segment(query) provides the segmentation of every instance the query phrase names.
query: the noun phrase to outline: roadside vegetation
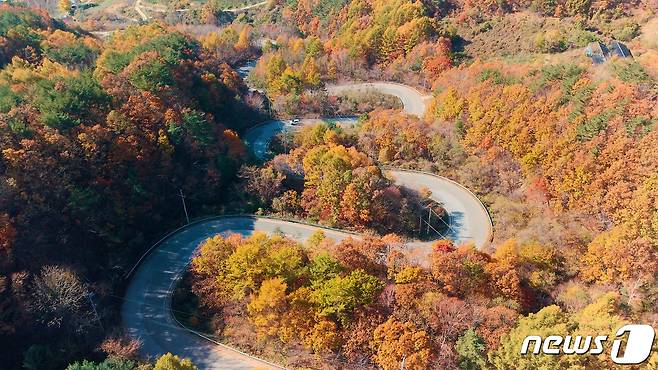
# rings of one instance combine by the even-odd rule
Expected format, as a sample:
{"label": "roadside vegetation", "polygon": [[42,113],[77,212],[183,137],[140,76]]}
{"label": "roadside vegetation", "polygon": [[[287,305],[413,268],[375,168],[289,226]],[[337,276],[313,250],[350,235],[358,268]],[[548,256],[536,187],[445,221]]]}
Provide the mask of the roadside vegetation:
{"label": "roadside vegetation", "polygon": [[[238,235],[211,238],[204,242],[191,265],[188,283],[199,297],[202,310],[196,319],[209,317],[215,333],[232,344],[293,367],[360,367],[367,363],[390,369],[396,368],[400,357],[406,356],[408,365],[422,370],[433,363],[447,367],[460,356],[472,356],[466,350],[454,352],[449,344],[457,341],[482,346],[481,354],[499,348],[500,333],[510,330],[529,298],[521,286],[531,277],[515,271],[538,271],[542,263],[524,254],[521,258],[513,251],[516,245],[509,245],[493,256],[477,251],[471,246],[456,247],[447,241],[436,242],[428,267],[422,268],[405,258],[407,246],[398,236],[349,238],[337,243],[318,231],[304,245],[282,236],[258,234],[245,238]],[[482,322],[476,331],[461,333],[476,322]],[[439,363],[434,350],[437,345],[444,351]],[[526,246],[526,251],[539,247]]]}
{"label": "roadside vegetation", "polygon": [[298,218],[327,226],[362,232],[368,230],[384,234],[392,233],[418,237],[419,215],[425,212],[427,207],[432,207],[438,216],[432,225],[440,232],[445,230],[447,218],[441,205],[427,198],[429,194],[420,194],[409,189],[394,185],[386,178],[376,162],[350,144],[355,139],[341,130],[323,124],[303,127],[297,134],[288,139],[290,143],[282,145],[290,150],[279,155],[261,167],[246,166],[241,169],[240,176],[244,181],[241,185],[250,197],[243,202],[259,207],[257,213],[273,213],[280,216]]}

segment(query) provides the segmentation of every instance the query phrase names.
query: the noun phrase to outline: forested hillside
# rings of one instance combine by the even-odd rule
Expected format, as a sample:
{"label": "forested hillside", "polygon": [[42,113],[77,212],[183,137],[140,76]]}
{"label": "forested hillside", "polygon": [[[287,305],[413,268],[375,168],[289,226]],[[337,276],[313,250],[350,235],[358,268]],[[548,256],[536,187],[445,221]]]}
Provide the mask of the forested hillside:
{"label": "forested hillside", "polygon": [[[346,317],[328,311],[314,284],[314,267],[330,255],[345,280],[354,272],[344,260],[343,243],[304,246],[310,265],[300,281],[298,272],[272,270],[273,261],[262,261],[256,284],[245,289],[252,297],[223,295],[207,281],[235,275],[219,268],[217,277],[209,272],[206,258],[230,270],[238,260],[210,249],[228,243],[223,253],[241,253],[244,244],[264,249],[268,242],[258,240],[209,242],[193,265],[191,283],[207,313],[214,316],[210,328],[238,346],[297,367],[399,368],[403,357],[408,368],[610,368],[616,366],[605,357],[581,359],[559,356],[522,357],[517,351],[524,336],[537,333],[572,335],[611,333],[625,322],[654,322],[658,237],[654,223],[658,213],[656,194],[658,98],[655,29],[651,4],[620,2],[455,2],[301,1],[275,5],[269,22],[293,22],[301,33],[268,34],[272,38],[250,79],[275,99],[273,107],[282,113],[300,112],[326,98],[318,86],[351,79],[400,81],[432,92],[433,98],[425,118],[418,120],[396,111],[376,110],[362,117],[354,130],[336,130],[323,140],[330,148],[346,142],[377,163],[425,170],[448,176],[476,191],[486,203],[494,219],[494,239],[488,254],[439,242],[434,247],[430,264],[420,266],[391,254],[371,255],[361,252],[358,266],[385,285],[381,292]],[[276,145],[284,154],[268,162],[267,173],[251,173],[250,182],[262,184],[277,174],[287,175],[306,164],[308,129]],[[594,65],[581,48],[594,41],[607,42],[612,39],[628,41],[635,58],[614,58],[602,65]],[[271,205],[277,212],[304,212],[305,189],[275,198]],[[293,313],[320,321],[277,320]],[[334,287],[337,296],[351,289]],[[343,298],[347,302],[359,301],[357,295]],[[300,315],[298,310],[318,310]],[[365,268],[380,264],[380,270]]]}
{"label": "forested hillside", "polygon": [[257,119],[258,113],[243,103],[249,93],[236,72],[219,57],[186,35],[157,24],[128,29],[105,43],[69,28],[45,14],[18,7],[0,6],[0,148],[0,177],[1,295],[2,364],[21,363],[24,350],[44,346],[51,355],[44,359],[50,368],[60,368],[81,351],[87,351],[104,333],[92,312],[87,295],[93,290],[104,321],[112,317],[111,307],[118,307],[123,276],[148,242],[185,219],[177,195],[182,188],[191,209],[218,209],[226,199],[226,191],[247,153],[237,133]]}
{"label": "forested hillside", "polygon": [[[654,0],[276,0],[236,12],[229,1],[143,3],[146,19],[137,16],[139,3],[99,4],[98,9],[65,9],[57,14],[18,5],[0,4],[0,365],[4,369],[196,369],[191,362],[167,353],[152,365],[140,358],[138,335],[123,330],[120,310],[132,266],[150,245],[191,218],[246,213],[291,221],[300,232],[286,236],[276,227],[269,235],[252,226],[210,227],[204,237],[190,237],[198,251],[182,262],[171,313],[182,323],[248,353],[290,368],[409,369],[579,369],[622,368],[610,360],[610,341],[601,356],[520,355],[520,344],[527,335],[609,335],[626,323],[657,324],[658,300],[658,5]],[[456,242],[449,239],[469,215],[453,214],[423,186],[414,191],[399,184],[386,167],[409,169],[447,178],[476,201],[493,224],[492,239],[478,246],[473,238]],[[378,81],[404,84],[427,110],[422,118],[408,114],[401,99],[375,89],[331,96],[332,85]],[[258,139],[272,156],[258,159],[245,136],[266,119],[283,128],[272,140]],[[337,230],[309,232],[320,227],[341,229],[351,236],[334,240]],[[658,367],[656,351],[640,369]],[[343,126],[327,119],[352,115]],[[169,259],[166,273],[176,274]]]}

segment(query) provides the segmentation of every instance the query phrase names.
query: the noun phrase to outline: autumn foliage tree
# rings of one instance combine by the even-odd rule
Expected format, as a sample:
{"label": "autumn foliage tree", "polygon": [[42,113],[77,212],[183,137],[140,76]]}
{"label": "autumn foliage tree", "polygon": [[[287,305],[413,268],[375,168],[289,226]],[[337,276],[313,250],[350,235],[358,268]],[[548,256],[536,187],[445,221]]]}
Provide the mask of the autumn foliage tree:
{"label": "autumn foliage tree", "polygon": [[432,355],[429,336],[423,331],[416,328],[412,322],[400,322],[392,318],[376,328],[373,334],[373,341],[371,345],[375,351],[375,362],[384,369],[391,370],[399,368],[401,363],[405,362],[405,368],[414,369],[424,369],[428,368]]}
{"label": "autumn foliage tree", "polygon": [[168,353],[158,358],[154,365],[154,370],[197,370],[198,368],[188,359],[182,359],[179,357],[170,353]]}
{"label": "autumn foliage tree", "polygon": [[[525,184],[532,187],[527,199],[540,195],[545,207],[559,217],[556,223],[565,233],[557,243],[524,242],[514,248],[518,256],[507,260],[516,260],[521,286],[548,294],[565,276],[566,268],[592,284],[612,283],[628,294],[629,303],[639,309],[639,303],[655,283],[655,266],[650,261],[655,240],[655,229],[651,220],[655,219],[655,153],[652,149],[656,139],[656,113],[649,102],[652,98],[644,91],[655,87],[655,81],[649,78],[631,79],[616,66],[611,69],[617,73],[602,81],[594,78],[592,70],[581,64],[548,64],[533,70],[519,63],[515,70],[493,63],[476,63],[467,69],[444,74],[438,82],[443,88],[430,105],[429,114],[444,125],[452,124],[461,132],[463,144],[469,152],[484,158],[500,160],[504,155],[517,162]],[[572,223],[598,224],[592,236],[578,238],[567,220],[573,218],[580,220]],[[488,273],[498,275],[501,282],[514,280],[514,269],[491,265]],[[499,245],[497,254],[503,253],[502,249],[512,250],[508,244]]]}
{"label": "autumn foliage tree", "polygon": [[201,245],[199,255],[193,259],[190,269],[193,277],[193,289],[205,306],[229,316],[225,319],[230,322],[230,308],[237,304],[243,305],[258,338],[262,341],[277,341],[287,345],[300,344],[317,354],[337,349],[342,342],[339,332],[352,321],[354,311],[373,302],[384,286],[381,280],[361,269],[344,266],[326,250],[312,257],[292,240],[278,236],[269,237],[264,234],[258,233],[248,238],[242,238],[236,235],[225,238],[218,236],[208,239]]}
{"label": "autumn foliage tree", "polygon": [[233,65],[250,59],[255,57],[257,51],[253,44],[253,28],[248,25],[238,28],[232,24],[219,31],[210,33],[201,38],[201,44],[206,48],[215,52],[225,61]]}
{"label": "autumn foliage tree", "polygon": [[393,185],[371,158],[353,146],[346,146],[352,139],[339,130],[323,124],[304,127],[289,140],[290,152],[275,157],[262,169],[243,169],[242,176],[247,180],[245,186],[252,195],[258,198],[261,205],[270,206],[283,215],[292,215],[330,226],[337,226],[360,230],[371,228],[384,232],[412,233],[417,230],[418,216],[423,202],[428,202],[422,194],[397,186]]}

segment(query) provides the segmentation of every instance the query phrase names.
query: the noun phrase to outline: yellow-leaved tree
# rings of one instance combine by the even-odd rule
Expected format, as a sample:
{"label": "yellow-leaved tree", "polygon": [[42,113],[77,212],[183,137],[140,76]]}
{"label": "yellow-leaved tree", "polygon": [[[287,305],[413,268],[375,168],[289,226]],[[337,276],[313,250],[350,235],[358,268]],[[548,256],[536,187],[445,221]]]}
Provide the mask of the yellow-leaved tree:
{"label": "yellow-leaved tree", "polygon": [[170,353],[167,353],[159,358],[155,364],[153,370],[199,370],[189,359],[182,359],[179,357]]}
{"label": "yellow-leaved tree", "polygon": [[417,329],[413,323],[409,322],[401,322],[391,317],[385,322],[377,327],[374,332],[371,346],[375,354],[374,361],[385,370],[392,370],[399,369],[403,360],[406,369],[415,370],[427,369],[432,358],[432,351],[430,343],[430,337],[425,331]]}
{"label": "yellow-leaved tree", "polygon": [[71,0],[59,0],[58,4],[58,8],[63,12],[67,13],[68,15],[71,11],[72,4]]}

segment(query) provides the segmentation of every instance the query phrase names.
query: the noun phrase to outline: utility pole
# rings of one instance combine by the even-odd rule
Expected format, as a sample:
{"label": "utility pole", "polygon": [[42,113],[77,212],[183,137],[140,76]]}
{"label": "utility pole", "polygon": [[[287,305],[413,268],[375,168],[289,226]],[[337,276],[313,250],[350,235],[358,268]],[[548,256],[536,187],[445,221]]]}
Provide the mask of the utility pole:
{"label": "utility pole", "polygon": [[190,221],[186,206],[185,197],[182,191],[182,189],[179,189],[179,195],[181,198],[184,211],[187,223],[188,225],[190,222]]}
{"label": "utility pole", "polygon": [[105,331],[105,330],[101,320],[99,316],[94,302],[93,301],[93,293],[88,291],[86,295],[89,301],[94,313],[96,319],[104,333]]}
{"label": "utility pole", "polygon": [[431,220],[432,210],[430,205],[428,208],[428,221],[427,234],[430,235],[430,230]]}

